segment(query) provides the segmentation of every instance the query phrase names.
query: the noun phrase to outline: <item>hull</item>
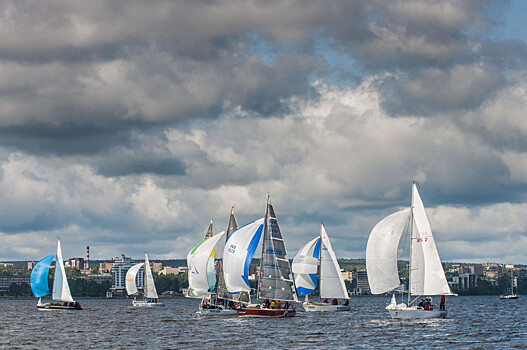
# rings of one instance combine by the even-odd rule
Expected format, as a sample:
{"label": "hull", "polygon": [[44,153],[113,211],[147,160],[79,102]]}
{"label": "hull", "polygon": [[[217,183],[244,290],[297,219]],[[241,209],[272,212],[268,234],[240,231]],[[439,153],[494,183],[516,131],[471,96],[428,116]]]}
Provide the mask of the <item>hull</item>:
{"label": "hull", "polygon": [[389,309],[390,317],[397,319],[423,319],[440,318],[444,318],[448,315],[446,310],[426,310],[414,308],[408,308],[406,309]]}
{"label": "hull", "polygon": [[237,310],[239,317],[259,317],[264,318],[271,317],[275,318],[280,317],[291,317],[296,315],[296,309],[271,309],[263,308],[265,309],[259,308],[239,308]]}
{"label": "hull", "polygon": [[201,309],[196,312],[196,314],[202,315],[213,316],[233,316],[238,315],[238,314],[237,310],[233,309],[222,309],[219,308],[215,309]]}
{"label": "hull", "polygon": [[134,300],[132,303],[134,307],[163,307],[165,306],[164,303],[160,302],[149,302],[142,300],[140,301]]}
{"label": "hull", "polygon": [[37,309],[42,311],[63,310],[82,310],[82,306],[78,303],[71,305],[67,303],[62,304],[54,303],[45,303],[43,304],[37,304]]}
{"label": "hull", "polygon": [[518,295],[514,294],[515,295],[500,295],[500,299],[518,299]]}
{"label": "hull", "polygon": [[334,305],[326,303],[319,303],[305,302],[304,301],[303,306],[306,312],[329,312],[350,311],[352,306],[348,305]]}

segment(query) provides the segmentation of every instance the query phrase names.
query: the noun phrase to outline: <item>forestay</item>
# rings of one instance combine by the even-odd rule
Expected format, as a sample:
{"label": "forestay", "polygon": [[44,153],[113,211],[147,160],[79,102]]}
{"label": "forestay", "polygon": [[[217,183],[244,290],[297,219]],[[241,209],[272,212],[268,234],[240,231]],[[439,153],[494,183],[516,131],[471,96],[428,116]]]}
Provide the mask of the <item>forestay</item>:
{"label": "forestay", "polygon": [[57,243],[56,264],[54,278],[53,291],[52,296],[53,300],[61,301],[66,302],[72,302],[74,301],[71,295],[69,286],[67,280],[61,251],[60,238]]}
{"label": "forestay", "polygon": [[342,277],[341,270],[324,226],[322,223],[320,236],[322,241],[320,256],[320,298],[338,298],[349,299],[349,297],[344,281]]}
{"label": "forestay", "polygon": [[125,284],[126,290],[128,295],[132,295],[138,293],[136,282],[136,277],[139,271],[144,265],[144,263],[139,263],[135,265],[134,265],[127,271],[125,279]]}
{"label": "forestay", "polygon": [[431,229],[425,210],[424,206],[419,194],[416,184],[413,184],[412,198],[414,226],[412,244],[412,260],[411,265],[412,273],[411,294],[416,295],[451,295],[452,293],[447,282]]}
{"label": "forestay", "polygon": [[411,209],[407,208],[386,217],[374,226],[372,230],[367,243],[366,254],[366,265],[370,289],[373,294],[381,294],[392,290],[396,288],[400,285],[397,263],[397,254],[400,239],[408,223],[410,217]]}
{"label": "forestay", "polygon": [[309,242],[299,250],[293,260],[292,266],[292,270],[297,293],[300,296],[304,296],[312,293],[318,288],[317,274],[320,249],[320,237],[317,237]]}
{"label": "forestay", "polygon": [[200,243],[193,249],[189,253],[187,257],[187,262],[189,271],[188,275],[189,283],[189,296],[199,296],[208,294],[214,291],[216,281],[215,260],[212,253],[219,240],[225,235],[225,231],[206,239]]}
{"label": "forestay", "polygon": [[236,294],[242,292],[250,292],[249,278],[249,269],[250,263],[259,243],[263,231],[264,219],[262,218],[244,226],[233,232],[228,238],[224,248],[223,257],[223,269],[226,288],[230,294]]}
{"label": "forestay", "polygon": [[267,299],[287,301],[297,301],[293,278],[283,239],[273,207],[268,199],[264,228],[259,284],[258,287],[258,299]]}
{"label": "forestay", "polygon": [[145,271],[144,292],[144,296],[147,298],[157,299],[158,295],[156,290],[154,281],[150,266],[150,265],[147,254],[145,253]]}
{"label": "forestay", "polygon": [[39,298],[50,294],[48,281],[48,277],[50,266],[56,254],[52,254],[40,260],[34,267],[31,273],[30,279],[31,287],[34,297]]}

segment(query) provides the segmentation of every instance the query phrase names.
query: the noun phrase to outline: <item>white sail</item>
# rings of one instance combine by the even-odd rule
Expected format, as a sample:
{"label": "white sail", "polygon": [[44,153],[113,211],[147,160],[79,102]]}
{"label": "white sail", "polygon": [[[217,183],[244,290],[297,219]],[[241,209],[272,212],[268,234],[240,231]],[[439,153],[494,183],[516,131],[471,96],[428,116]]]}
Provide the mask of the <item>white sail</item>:
{"label": "white sail", "polygon": [[189,252],[187,257],[189,289],[189,296],[199,296],[208,294],[212,292],[216,283],[215,262],[212,253],[219,240],[224,236],[225,232],[224,231],[216,235],[206,239]]}
{"label": "white sail", "polygon": [[342,277],[341,270],[324,226],[322,223],[320,236],[322,241],[320,256],[320,298],[338,298],[349,299],[345,283]]}
{"label": "white sail", "polygon": [[414,273],[412,276],[412,288],[411,293],[415,295],[451,295],[452,293],[447,282],[431,229],[424,207],[415,183],[414,182],[412,191],[413,219],[415,223],[412,244],[412,271],[416,268],[421,269],[415,275],[416,281],[414,281]]}
{"label": "white sail", "polygon": [[138,272],[144,264],[145,263],[140,263],[133,266],[127,271],[125,279],[125,284],[126,290],[128,295],[132,295],[138,293],[137,287],[136,284],[136,277],[138,273]]}
{"label": "white sail", "polygon": [[244,226],[233,232],[228,238],[224,248],[223,257],[223,268],[225,283],[228,293],[235,294],[242,292],[250,292],[250,287],[248,278],[250,263],[262,235],[264,223],[264,219],[262,218]]}
{"label": "white sail", "polygon": [[407,208],[386,217],[374,226],[370,234],[367,245],[366,252],[366,265],[369,284],[372,294],[381,294],[392,290],[400,285],[397,262],[397,255],[399,242],[410,217],[410,208]]}
{"label": "white sail", "polygon": [[293,275],[297,293],[300,296],[304,296],[314,292],[318,287],[317,276],[318,265],[320,250],[320,237],[317,237],[306,244],[305,246],[301,248],[293,259],[292,268]]}
{"label": "white sail", "polygon": [[145,267],[144,292],[144,296],[147,298],[157,299],[158,295],[155,286],[154,281],[149,262],[147,254],[145,252],[145,261],[144,265]]}
{"label": "white sail", "polygon": [[56,265],[55,269],[53,289],[52,296],[53,300],[61,301],[66,302],[72,302],[74,301],[71,295],[69,286],[68,284],[64,266],[63,261],[60,242],[60,238],[57,244]]}

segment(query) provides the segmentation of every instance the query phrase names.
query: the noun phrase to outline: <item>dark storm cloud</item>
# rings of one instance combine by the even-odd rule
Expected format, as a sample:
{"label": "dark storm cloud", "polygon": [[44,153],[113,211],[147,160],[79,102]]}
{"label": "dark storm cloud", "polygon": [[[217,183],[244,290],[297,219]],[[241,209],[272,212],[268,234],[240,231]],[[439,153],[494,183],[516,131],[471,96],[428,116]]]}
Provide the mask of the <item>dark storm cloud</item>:
{"label": "dark storm cloud", "polygon": [[118,160],[111,160],[105,163],[101,163],[97,164],[98,168],[98,172],[102,175],[111,177],[118,176],[149,174],[153,174],[167,176],[184,175],[186,167],[181,161],[174,159],[158,159],[146,158],[140,159],[136,157],[135,158]]}
{"label": "dark storm cloud", "polygon": [[51,154],[65,156],[79,154],[89,154],[102,151],[117,145],[128,145],[130,137],[129,131],[135,127],[131,125],[121,128],[112,128],[98,127],[92,124],[85,124],[77,125],[69,123],[60,124],[55,126],[46,124],[36,124],[11,126],[0,128],[0,145],[7,147],[13,147],[37,155],[46,155]]}

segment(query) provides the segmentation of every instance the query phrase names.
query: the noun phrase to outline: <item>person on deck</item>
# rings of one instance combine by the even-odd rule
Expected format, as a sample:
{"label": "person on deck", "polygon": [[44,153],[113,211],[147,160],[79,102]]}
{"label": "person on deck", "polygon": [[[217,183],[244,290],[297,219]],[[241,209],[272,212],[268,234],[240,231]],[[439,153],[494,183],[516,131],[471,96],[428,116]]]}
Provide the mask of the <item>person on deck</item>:
{"label": "person on deck", "polygon": [[441,295],[440,304],[440,310],[445,310],[445,295]]}
{"label": "person on deck", "polygon": [[338,301],[335,297],[332,301],[332,305],[338,305]]}
{"label": "person on deck", "polygon": [[326,297],[323,301],[323,303],[328,303],[328,301]]}
{"label": "person on deck", "polygon": [[270,306],[271,309],[274,309],[276,304],[275,303],[274,299],[273,301],[272,299]]}
{"label": "person on deck", "polygon": [[282,308],[282,303],[279,299],[276,304],[277,308],[280,309]]}

